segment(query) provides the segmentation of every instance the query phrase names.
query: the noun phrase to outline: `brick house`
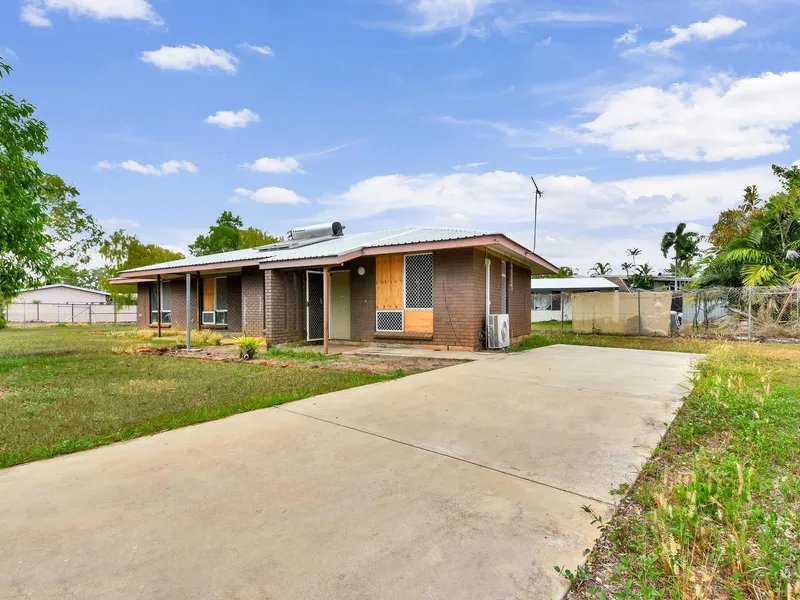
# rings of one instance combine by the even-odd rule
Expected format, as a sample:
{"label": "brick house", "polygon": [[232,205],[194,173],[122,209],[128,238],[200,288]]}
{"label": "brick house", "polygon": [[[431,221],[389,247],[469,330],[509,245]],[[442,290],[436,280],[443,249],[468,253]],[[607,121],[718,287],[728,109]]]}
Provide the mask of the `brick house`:
{"label": "brick house", "polygon": [[530,274],[556,273],[557,267],[501,234],[445,228],[406,228],[345,236],[339,223],[290,230],[285,241],[263,247],[195,257],[123,271],[112,283],[138,283],[138,326],[187,329],[186,298],[188,281],[190,305],[188,319],[192,329],[216,329],[265,338],[272,344],[307,341],[344,340],[363,342],[409,343],[448,348],[483,348],[488,314],[507,314],[512,344],[530,332],[531,314]]}

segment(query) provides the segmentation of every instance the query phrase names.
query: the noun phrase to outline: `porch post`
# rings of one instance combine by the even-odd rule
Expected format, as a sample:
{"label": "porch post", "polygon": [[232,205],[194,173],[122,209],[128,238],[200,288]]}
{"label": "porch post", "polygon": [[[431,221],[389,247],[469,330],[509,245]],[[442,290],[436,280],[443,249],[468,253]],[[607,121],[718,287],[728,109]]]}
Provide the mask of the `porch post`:
{"label": "porch post", "polygon": [[161,277],[160,273],[157,277],[157,315],[158,333],[158,337],[161,338],[162,334],[162,308],[161,285]]}
{"label": "porch post", "polygon": [[185,276],[186,282],[186,292],[185,296],[186,300],[186,350],[191,350],[191,315],[190,313],[191,309],[190,305],[191,287],[191,274],[187,272]]}
{"label": "porch post", "polygon": [[196,273],[197,280],[198,310],[198,331],[202,330],[202,320],[203,304],[203,300],[201,288],[202,281],[199,269]]}
{"label": "porch post", "polygon": [[323,351],[326,356],[328,354],[329,322],[329,267],[325,266],[323,269]]}

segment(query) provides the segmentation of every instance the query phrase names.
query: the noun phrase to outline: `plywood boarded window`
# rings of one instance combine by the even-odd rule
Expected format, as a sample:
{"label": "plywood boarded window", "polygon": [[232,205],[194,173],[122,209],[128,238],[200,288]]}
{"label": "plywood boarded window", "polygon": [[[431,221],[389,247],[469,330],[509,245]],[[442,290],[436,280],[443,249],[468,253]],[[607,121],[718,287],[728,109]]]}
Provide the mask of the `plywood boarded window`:
{"label": "plywood boarded window", "polygon": [[203,311],[215,311],[215,278],[211,277],[203,278]]}
{"label": "plywood boarded window", "polygon": [[391,255],[389,256],[380,256],[376,257],[376,310],[401,310],[403,307],[403,255]]}

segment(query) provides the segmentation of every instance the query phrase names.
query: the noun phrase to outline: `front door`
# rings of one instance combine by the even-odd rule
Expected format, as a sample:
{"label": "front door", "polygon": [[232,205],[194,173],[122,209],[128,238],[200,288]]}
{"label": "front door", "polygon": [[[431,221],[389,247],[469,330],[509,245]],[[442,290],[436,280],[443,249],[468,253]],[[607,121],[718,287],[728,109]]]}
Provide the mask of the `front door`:
{"label": "front door", "polygon": [[306,305],[307,341],[318,341],[323,340],[324,334],[324,326],[323,287],[323,272],[307,271],[306,294]]}
{"label": "front door", "polygon": [[350,339],[350,271],[332,271],[330,275],[330,324],[329,339],[346,340]]}

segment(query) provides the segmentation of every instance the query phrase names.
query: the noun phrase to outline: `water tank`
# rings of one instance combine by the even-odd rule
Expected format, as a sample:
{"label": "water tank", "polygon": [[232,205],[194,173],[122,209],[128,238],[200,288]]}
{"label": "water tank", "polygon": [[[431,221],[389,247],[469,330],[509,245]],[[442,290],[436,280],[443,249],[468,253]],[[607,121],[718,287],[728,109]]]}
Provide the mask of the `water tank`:
{"label": "water tank", "polygon": [[287,232],[287,240],[297,241],[302,240],[320,237],[324,237],[339,236],[343,235],[343,227],[340,222],[319,224],[294,228]]}

